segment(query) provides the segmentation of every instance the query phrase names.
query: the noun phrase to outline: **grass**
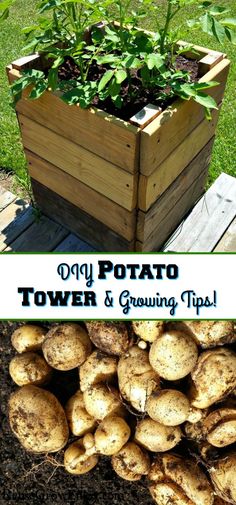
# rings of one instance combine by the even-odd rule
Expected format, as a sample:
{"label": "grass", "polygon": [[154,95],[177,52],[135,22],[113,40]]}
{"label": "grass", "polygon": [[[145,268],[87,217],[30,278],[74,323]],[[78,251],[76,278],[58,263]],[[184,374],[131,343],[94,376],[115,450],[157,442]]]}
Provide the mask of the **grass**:
{"label": "grass", "polygon": [[[13,172],[18,182],[27,187],[27,178],[26,163],[19,134],[19,130],[14,110],[12,109],[9,88],[5,72],[6,65],[23,54],[24,38],[21,32],[21,28],[35,22],[35,0],[16,0],[15,4],[7,21],[0,25],[0,143],[0,167],[6,171]],[[222,47],[211,38],[200,32],[189,32],[185,20],[193,17],[198,11],[191,6],[185,14],[181,13],[175,20],[175,27],[181,26],[181,38],[192,42],[225,52],[231,60],[232,64],[224,101],[217,129],[210,171],[209,184],[213,182],[222,171],[232,175],[236,174],[235,164],[236,154],[235,129],[236,119],[236,96],[235,87],[236,65],[236,47],[227,43]],[[230,7],[234,16],[236,17],[236,9],[235,0],[218,1]],[[161,0],[160,5],[160,16],[162,16],[165,8],[165,1]],[[154,29],[154,21],[144,22],[146,28]]]}

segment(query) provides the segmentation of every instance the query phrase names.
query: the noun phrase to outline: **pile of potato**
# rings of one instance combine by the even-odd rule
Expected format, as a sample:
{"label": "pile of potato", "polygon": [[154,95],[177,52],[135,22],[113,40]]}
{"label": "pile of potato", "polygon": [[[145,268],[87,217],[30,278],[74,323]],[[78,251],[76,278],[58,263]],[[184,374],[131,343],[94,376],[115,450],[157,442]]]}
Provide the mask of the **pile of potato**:
{"label": "pile of potato", "polygon": [[[110,456],[113,469],[120,477],[133,482],[146,475],[151,496],[158,505],[222,505],[227,503],[236,504],[236,451],[233,445],[236,441],[236,355],[231,344],[236,342],[235,324],[230,321],[197,321],[175,322],[152,321],[114,322],[91,321],[83,324],[67,323],[53,325],[48,331],[37,325],[22,325],[12,334],[12,344],[18,353],[12,360],[9,368],[12,379],[20,387],[11,396],[9,402],[9,418],[12,431],[26,450],[38,453],[48,453],[59,451],[66,446],[64,453],[64,466],[69,473],[77,475],[84,474],[94,468],[102,455]],[[62,372],[67,381],[67,371],[78,367],[78,390],[63,407],[55,396],[44,387],[49,384],[55,369]],[[70,434],[77,438],[67,446]]]}

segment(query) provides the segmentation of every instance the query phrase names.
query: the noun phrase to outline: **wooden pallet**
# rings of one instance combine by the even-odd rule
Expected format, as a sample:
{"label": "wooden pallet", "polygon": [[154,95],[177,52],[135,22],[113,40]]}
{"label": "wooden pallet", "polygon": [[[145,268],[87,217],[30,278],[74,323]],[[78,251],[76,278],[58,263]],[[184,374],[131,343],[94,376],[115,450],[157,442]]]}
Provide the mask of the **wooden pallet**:
{"label": "wooden pallet", "polygon": [[91,246],[74,235],[70,233],[67,229],[58,224],[44,215],[38,217],[33,208],[23,200],[14,195],[0,186],[0,252],[6,251],[19,252],[86,252],[95,250]]}
{"label": "wooden pallet", "polygon": [[[89,216],[83,215],[81,222],[78,215],[77,226],[73,234],[68,231],[71,227],[70,219],[76,208],[72,206],[68,207],[68,203],[61,198],[59,209],[55,204],[54,220],[44,215],[39,218],[32,207],[23,200],[14,195],[0,186],[0,251],[25,252],[83,252],[96,251],[91,244],[93,235],[92,225]],[[193,251],[206,252],[236,252],[236,179],[223,173],[199,201],[187,218],[175,231],[164,247],[164,252],[189,252]],[[99,227],[101,251],[105,240],[109,240],[109,245],[115,252],[124,248],[125,244],[119,244],[116,239],[116,235],[107,235],[106,227],[103,230],[101,223],[97,223]],[[59,218],[62,210],[66,212],[68,228],[63,227],[56,222]],[[37,189],[42,198],[46,189],[42,186]],[[80,230],[87,238],[87,243],[79,238]],[[170,219],[172,214],[170,210]]]}
{"label": "wooden pallet", "polygon": [[168,241],[163,250],[166,252],[212,252],[236,252],[236,178],[230,176],[224,173],[222,173],[193,209],[187,218],[177,229]]}

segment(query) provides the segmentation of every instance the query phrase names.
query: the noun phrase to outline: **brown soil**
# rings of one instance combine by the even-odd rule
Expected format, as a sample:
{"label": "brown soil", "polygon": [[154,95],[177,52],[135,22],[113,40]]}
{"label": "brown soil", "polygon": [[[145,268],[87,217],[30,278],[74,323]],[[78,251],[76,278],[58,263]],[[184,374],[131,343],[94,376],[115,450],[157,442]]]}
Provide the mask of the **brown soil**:
{"label": "brown soil", "polygon": [[[142,87],[140,79],[136,71],[132,73],[132,100],[128,92],[128,84],[125,80],[121,90],[121,96],[123,99],[123,105],[121,109],[116,107],[110,98],[104,101],[100,101],[96,96],[92,104],[108,113],[127,121],[149,103],[156,105],[162,108],[163,110],[175,100],[175,98],[168,96],[169,92],[169,89],[159,90],[166,93],[166,97],[159,100],[156,99],[158,89],[152,90]],[[198,62],[195,60],[189,60],[182,56],[178,56],[175,65],[177,70],[189,71],[191,82],[196,82],[198,78]],[[64,80],[74,80],[78,79],[80,72],[78,67],[71,58],[67,58],[65,62],[59,69],[59,79]],[[107,69],[105,66],[99,66],[94,64],[91,68],[88,78],[90,81],[100,79]]]}

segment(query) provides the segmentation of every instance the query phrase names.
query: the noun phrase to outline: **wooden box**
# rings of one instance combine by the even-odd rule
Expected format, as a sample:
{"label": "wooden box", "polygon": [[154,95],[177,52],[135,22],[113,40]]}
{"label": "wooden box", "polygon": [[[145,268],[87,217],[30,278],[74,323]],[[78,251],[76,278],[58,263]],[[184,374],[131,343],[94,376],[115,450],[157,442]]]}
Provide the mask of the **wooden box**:
{"label": "wooden box", "polygon": [[[192,101],[177,100],[142,129],[95,108],[84,110],[79,107],[66,105],[56,93],[48,91],[38,100],[27,100],[27,89],[16,107],[35,200],[44,213],[60,222],[100,251],[150,251],[159,249],[203,193],[207,174],[219,110],[213,111],[212,120],[208,122],[204,117],[204,108]],[[218,81],[219,85],[208,90],[220,107],[222,101],[230,63],[224,54],[196,46],[200,61],[201,81]],[[10,83],[19,78],[22,68],[41,68],[42,64],[39,54],[15,61],[7,68]]]}

